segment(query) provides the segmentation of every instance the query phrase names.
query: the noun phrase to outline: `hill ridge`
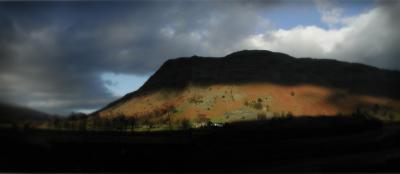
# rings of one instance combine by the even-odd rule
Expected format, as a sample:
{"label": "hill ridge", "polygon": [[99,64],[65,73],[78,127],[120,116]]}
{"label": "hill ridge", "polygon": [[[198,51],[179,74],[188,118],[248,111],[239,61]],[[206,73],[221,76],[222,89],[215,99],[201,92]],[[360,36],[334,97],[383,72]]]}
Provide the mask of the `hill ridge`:
{"label": "hill ridge", "polygon": [[[353,95],[386,98],[392,100],[400,100],[400,72],[391,70],[386,70],[363,64],[345,62],[332,59],[296,58],[286,54],[264,50],[244,50],[229,54],[223,57],[205,57],[195,56],[170,59],[163,63],[157,71],[136,91],[130,93],[94,113],[96,114],[123,104],[134,99],[143,96],[148,96],[164,90],[168,90],[178,92],[184,92],[191,89],[189,86],[209,87],[217,85],[228,86],[239,86],[255,84],[269,84],[268,90],[280,90],[281,87],[289,90],[289,87],[309,85],[316,87],[320,90],[334,89],[345,92],[339,92]],[[338,99],[336,92],[332,94],[325,99],[337,103],[341,103],[343,98]],[[241,95],[246,95],[252,91],[247,91]],[[174,103],[169,99],[167,103]],[[271,89],[271,85],[276,86]],[[276,85],[281,86],[277,89]],[[198,95],[193,93],[189,95]],[[298,103],[296,106],[301,107]]]}

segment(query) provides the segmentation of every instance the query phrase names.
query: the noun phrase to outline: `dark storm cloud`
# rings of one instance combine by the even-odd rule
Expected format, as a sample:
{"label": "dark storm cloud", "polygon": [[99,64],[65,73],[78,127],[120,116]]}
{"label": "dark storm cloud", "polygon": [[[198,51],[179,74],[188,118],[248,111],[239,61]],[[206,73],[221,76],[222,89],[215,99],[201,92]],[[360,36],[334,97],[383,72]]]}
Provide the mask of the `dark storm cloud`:
{"label": "dark storm cloud", "polygon": [[210,3],[206,1],[200,2],[168,1],[148,2],[27,2],[4,2],[0,4],[0,63],[1,100],[18,103],[51,112],[66,113],[74,109],[83,109],[98,108],[115,99],[105,87],[100,74],[106,72],[141,74],[152,72],[167,59],[171,58],[196,54],[203,55],[223,55],[231,51],[240,41],[260,28],[264,29],[268,28],[268,22],[258,16],[257,12],[275,3],[272,2],[256,4],[238,1],[233,3],[224,1]]}

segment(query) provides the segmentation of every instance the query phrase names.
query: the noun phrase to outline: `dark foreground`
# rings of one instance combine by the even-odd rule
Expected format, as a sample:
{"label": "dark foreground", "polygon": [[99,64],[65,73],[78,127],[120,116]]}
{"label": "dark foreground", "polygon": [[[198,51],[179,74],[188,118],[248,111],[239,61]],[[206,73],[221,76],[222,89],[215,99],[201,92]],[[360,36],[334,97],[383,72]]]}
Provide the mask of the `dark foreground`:
{"label": "dark foreground", "polygon": [[0,172],[16,171],[21,172],[31,171],[46,172],[74,172],[78,171],[101,172],[248,172],[272,171],[317,172],[400,172],[400,126],[395,124],[383,124],[377,121],[339,117],[333,118],[297,118],[284,120],[262,121],[231,124],[221,128],[207,128],[195,130],[145,133],[93,132],[53,131],[28,130],[30,131],[0,130],[1,145],[0,150]]}

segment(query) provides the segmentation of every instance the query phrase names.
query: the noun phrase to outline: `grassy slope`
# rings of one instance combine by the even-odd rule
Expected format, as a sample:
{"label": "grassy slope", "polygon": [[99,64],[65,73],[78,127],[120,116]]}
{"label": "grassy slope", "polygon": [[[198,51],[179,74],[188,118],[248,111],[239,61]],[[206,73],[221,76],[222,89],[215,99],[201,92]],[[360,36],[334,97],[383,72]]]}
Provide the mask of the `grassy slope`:
{"label": "grassy slope", "polygon": [[[386,98],[351,94],[343,90],[304,84],[295,86],[287,86],[264,83],[260,84],[230,85],[216,85],[197,87],[199,86],[189,86],[180,92],[160,90],[147,95],[135,97],[130,100],[106,109],[98,113],[103,117],[114,116],[121,114],[128,116],[142,116],[166,106],[175,106],[178,112],[173,115],[174,118],[195,118],[200,114],[217,121],[232,121],[240,119],[255,119],[257,114],[262,113],[266,113],[267,117],[273,115],[290,112],[295,116],[304,115],[314,116],[319,115],[324,115],[349,114],[354,111],[359,107],[372,106],[376,104],[396,109],[400,109],[400,101]],[[255,109],[252,104],[256,103],[261,99],[262,108]]]}

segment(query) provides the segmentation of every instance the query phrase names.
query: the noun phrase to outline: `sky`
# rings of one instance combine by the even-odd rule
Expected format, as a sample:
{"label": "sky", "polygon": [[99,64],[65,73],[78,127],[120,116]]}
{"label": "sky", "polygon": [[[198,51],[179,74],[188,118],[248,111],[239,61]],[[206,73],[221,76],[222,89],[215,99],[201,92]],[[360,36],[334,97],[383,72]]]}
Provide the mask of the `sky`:
{"label": "sky", "polygon": [[328,58],[351,62],[357,62],[388,69],[400,70],[400,1],[346,0],[327,1],[323,0],[287,0],[255,1],[195,0],[190,1],[168,0],[152,1],[92,1],[0,2],[0,101],[29,107],[54,114],[68,114],[72,112],[90,112],[100,108],[124,95],[137,89],[168,59],[195,55],[204,56],[221,57],[233,52],[248,49],[259,49],[285,53],[297,57]]}

